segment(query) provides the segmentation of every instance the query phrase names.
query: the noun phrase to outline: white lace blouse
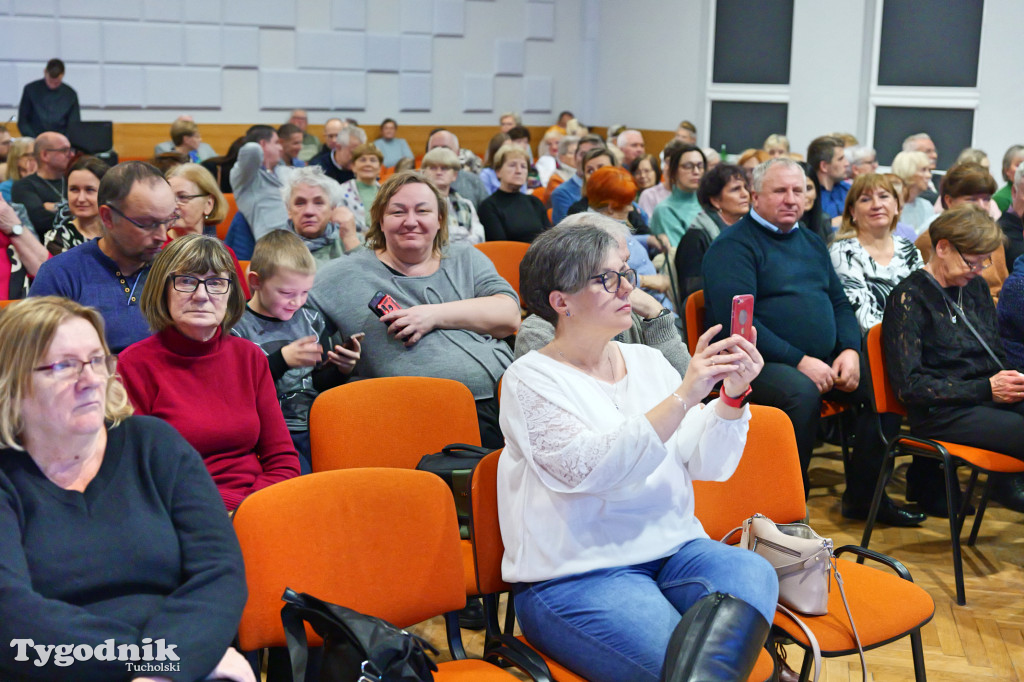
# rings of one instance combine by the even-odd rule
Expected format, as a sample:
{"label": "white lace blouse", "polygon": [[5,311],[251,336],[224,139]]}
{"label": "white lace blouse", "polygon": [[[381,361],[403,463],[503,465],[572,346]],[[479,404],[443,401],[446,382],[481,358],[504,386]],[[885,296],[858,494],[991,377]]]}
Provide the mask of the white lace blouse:
{"label": "white lace blouse", "polygon": [[644,415],[680,385],[681,377],[657,350],[636,344],[617,344],[626,363],[627,376],[612,386],[533,350],[512,364],[503,376],[500,423],[507,443],[497,471],[499,517],[505,548],[502,567],[503,578],[510,582],[534,582],[603,568],[631,565],[669,556],[688,540],[708,537],[693,513],[692,480],[727,480],[742,457],[750,414],[748,407],[738,420],[721,419],[711,405],[692,407],[670,440],[663,444]]}

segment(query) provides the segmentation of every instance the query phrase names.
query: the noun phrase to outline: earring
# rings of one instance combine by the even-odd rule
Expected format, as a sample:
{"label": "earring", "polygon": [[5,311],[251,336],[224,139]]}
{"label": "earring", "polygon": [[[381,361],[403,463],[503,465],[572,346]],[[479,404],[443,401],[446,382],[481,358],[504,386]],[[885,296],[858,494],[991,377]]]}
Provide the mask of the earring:
{"label": "earring", "polygon": [[566,313],[566,317],[570,317],[570,312],[567,308]]}

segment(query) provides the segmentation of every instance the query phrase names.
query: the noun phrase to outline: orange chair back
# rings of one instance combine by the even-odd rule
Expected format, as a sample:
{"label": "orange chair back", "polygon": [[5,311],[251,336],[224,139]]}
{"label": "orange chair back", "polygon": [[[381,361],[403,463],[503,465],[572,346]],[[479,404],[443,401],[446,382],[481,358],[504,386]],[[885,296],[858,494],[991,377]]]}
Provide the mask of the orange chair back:
{"label": "orange chair back", "polygon": [[232,520],[244,555],[249,594],[239,628],[239,641],[243,651],[285,644],[280,614],[285,586],[387,620],[402,628],[465,605],[462,559],[455,508],[450,489],[434,474],[418,471],[370,468],[316,473],[275,484],[246,498]]}
{"label": "orange chair back", "polygon": [[325,391],[316,398],[310,412],[310,432],[313,471],[378,466],[414,469],[422,455],[440,451],[445,446],[452,443],[481,444],[474,397],[465,385],[454,380],[429,377],[385,377],[352,382]]}
{"label": "orange chair back", "polygon": [[872,391],[877,413],[891,413],[906,415],[906,408],[899,399],[892,386],[887,372],[882,341],[882,326],[879,322],[868,331],[867,342],[868,361],[872,384]]}
{"label": "orange chair back", "polygon": [[774,407],[750,405],[752,415],[743,456],[736,470],[728,480],[723,482],[694,481],[695,514],[710,537],[718,540],[755,513],[761,513],[778,523],[796,522],[806,516],[803,484],[800,465],[792,423],[785,413]]}
{"label": "orange chair back", "polygon": [[705,299],[703,290],[697,290],[688,296],[685,305],[685,318],[688,350],[692,356],[696,353],[696,347],[700,336],[705,330]]}
{"label": "orange chair back", "polygon": [[223,193],[228,205],[228,210],[224,220],[217,225],[217,236],[221,241],[225,240],[231,223],[238,210],[233,193]]}
{"label": "orange chair back", "polygon": [[13,300],[0,300],[0,310],[1,310],[12,304],[16,302],[21,299],[15,299]]}
{"label": "orange chair back", "polygon": [[515,290],[521,299],[519,275],[519,265],[529,246],[528,244],[522,242],[506,241],[493,241],[476,244],[477,248],[491,260],[500,276],[506,280]]}
{"label": "orange chair back", "polygon": [[501,449],[489,454],[481,460],[474,471],[471,484],[470,498],[472,510],[471,538],[475,557],[477,585],[480,594],[487,594],[508,591],[511,587],[501,579],[501,565],[504,549],[498,518],[497,497],[497,470]]}

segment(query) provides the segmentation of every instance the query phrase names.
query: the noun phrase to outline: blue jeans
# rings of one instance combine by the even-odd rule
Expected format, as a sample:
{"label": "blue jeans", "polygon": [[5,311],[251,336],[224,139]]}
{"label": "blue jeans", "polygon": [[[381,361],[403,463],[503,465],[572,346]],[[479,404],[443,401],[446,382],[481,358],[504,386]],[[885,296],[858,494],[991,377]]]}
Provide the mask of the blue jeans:
{"label": "blue jeans", "polygon": [[778,581],[774,568],[763,558],[750,551],[706,539],[691,540],[672,556],[638,565],[606,569],[515,587],[515,605],[523,632],[531,644],[591,682],[658,681],[669,640],[683,613],[701,598],[715,591],[728,593],[753,605],[771,623],[778,595]]}

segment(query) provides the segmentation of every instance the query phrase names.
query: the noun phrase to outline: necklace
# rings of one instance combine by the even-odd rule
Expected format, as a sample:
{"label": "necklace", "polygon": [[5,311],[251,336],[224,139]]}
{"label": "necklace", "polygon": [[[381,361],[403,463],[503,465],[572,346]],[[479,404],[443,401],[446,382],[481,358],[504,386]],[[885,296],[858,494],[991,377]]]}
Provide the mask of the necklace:
{"label": "necklace", "polygon": [[[39,177],[48,188],[56,195],[58,203],[64,200],[64,179],[62,178],[51,180],[45,178]],[[56,187],[54,183],[57,183]]]}
{"label": "necklace", "polygon": [[[604,390],[609,396],[617,410],[621,409],[619,403],[619,384],[614,381],[615,374],[611,354],[608,354],[607,358],[610,374],[610,380],[607,384],[609,388]],[[560,350],[556,349],[556,353],[561,357],[563,361],[585,373],[593,378],[598,379],[593,374],[573,361],[563,354]],[[603,389],[606,384],[605,382],[599,382]],[[628,373],[625,378],[628,380]]]}
{"label": "necklace", "polygon": [[949,313],[952,324],[957,324],[957,312],[962,311],[963,288],[958,286],[958,299],[956,305],[956,312],[949,308],[949,303],[945,298],[945,296],[943,301],[947,308],[947,312]]}

